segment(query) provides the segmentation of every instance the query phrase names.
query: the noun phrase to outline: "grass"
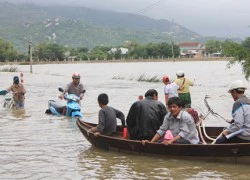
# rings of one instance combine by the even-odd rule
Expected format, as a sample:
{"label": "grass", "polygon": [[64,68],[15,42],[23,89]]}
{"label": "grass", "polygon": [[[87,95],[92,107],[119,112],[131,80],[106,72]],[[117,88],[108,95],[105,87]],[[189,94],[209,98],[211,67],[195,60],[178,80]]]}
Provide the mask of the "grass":
{"label": "grass", "polygon": [[18,68],[14,66],[10,67],[8,67],[6,68],[0,69],[0,72],[17,72],[18,70]]}
{"label": "grass", "polygon": [[[157,75],[148,75],[144,73],[142,74],[141,74],[137,76],[132,75],[128,78],[127,79],[131,81],[135,80],[141,82],[153,82],[153,83],[157,82],[161,82],[161,78]],[[126,78],[119,75],[117,76],[115,76],[111,79],[125,80]]]}
{"label": "grass", "polygon": [[118,75],[113,77],[111,78],[113,79],[124,80],[125,78]]}
{"label": "grass", "polygon": [[137,81],[150,82],[161,82],[159,76],[157,75],[149,76],[151,75],[142,74],[138,76],[140,77],[137,78]]}

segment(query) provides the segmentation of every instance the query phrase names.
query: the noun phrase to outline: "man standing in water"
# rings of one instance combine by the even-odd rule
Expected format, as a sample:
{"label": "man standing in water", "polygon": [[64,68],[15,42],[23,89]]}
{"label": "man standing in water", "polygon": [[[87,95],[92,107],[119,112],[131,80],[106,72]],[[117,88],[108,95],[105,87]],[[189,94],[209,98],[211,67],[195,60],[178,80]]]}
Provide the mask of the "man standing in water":
{"label": "man standing in water", "polygon": [[58,97],[61,99],[65,98],[64,97],[65,92],[66,93],[70,94],[74,94],[79,97],[81,101],[83,97],[85,92],[84,88],[82,83],[80,83],[80,74],[77,72],[75,72],[72,76],[73,81],[71,83],[67,84],[66,88],[65,88],[63,93]]}
{"label": "man standing in water", "polygon": [[179,98],[183,101],[184,105],[183,108],[191,108],[191,96],[189,86],[193,86],[193,82],[189,79],[185,77],[183,76],[185,76],[183,71],[181,70],[180,70],[176,72],[177,78],[174,82],[179,86],[178,93]]}
{"label": "man standing in water", "polygon": [[179,86],[174,82],[171,83],[170,78],[169,80],[169,76],[165,75],[162,77],[162,81],[165,85],[164,89],[165,99],[166,106],[168,106],[168,100],[173,97],[178,97],[178,92]]}
{"label": "man standing in water", "polygon": [[24,88],[23,84],[19,83],[19,78],[18,76],[14,76],[13,80],[13,84],[7,89],[8,92],[12,91],[13,97],[13,99],[15,103],[15,108],[17,109],[24,108],[24,104],[25,96],[24,96],[26,92],[25,88]]}

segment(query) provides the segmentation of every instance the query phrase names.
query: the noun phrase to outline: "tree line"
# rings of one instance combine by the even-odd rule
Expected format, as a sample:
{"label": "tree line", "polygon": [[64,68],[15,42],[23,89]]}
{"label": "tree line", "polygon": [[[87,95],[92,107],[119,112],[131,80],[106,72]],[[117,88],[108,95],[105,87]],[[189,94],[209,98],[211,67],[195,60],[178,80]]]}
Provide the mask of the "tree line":
{"label": "tree line", "polygon": [[242,66],[242,70],[245,77],[248,80],[250,76],[250,37],[247,37],[241,44],[234,42],[228,40],[223,42],[214,40],[210,40],[206,42],[206,49],[210,51],[208,52],[214,53],[219,52],[223,53],[224,56],[233,57],[234,57],[234,60],[230,61],[228,65],[228,67],[230,67],[235,64],[238,63]]}
{"label": "tree line", "polygon": [[[33,47],[32,53],[34,61],[62,61],[72,59],[76,61],[93,60],[97,60],[126,59],[128,58],[139,59],[141,58],[146,59],[165,58],[180,57],[180,49],[178,45],[174,44],[169,44],[164,42],[160,43],[150,43],[143,45],[137,43],[132,41],[121,46],[129,50],[127,54],[123,54],[119,48],[121,47],[116,47],[116,51],[112,52],[110,51],[112,47],[97,46],[93,49],[89,49],[85,47],[72,48],[58,44],[54,43],[41,43],[38,45]],[[236,63],[241,63],[246,79],[248,79],[250,75],[250,37],[247,37],[242,43],[238,43],[228,40],[224,41],[212,40],[208,40],[205,44],[207,52],[211,53],[221,53],[227,57],[234,57],[235,59],[229,63],[229,67],[230,66]],[[28,61],[29,59],[28,54],[24,54],[20,53],[8,42],[4,40],[0,39],[0,61],[3,62],[19,60]]]}
{"label": "tree line", "polygon": [[[128,49],[128,52],[125,54],[121,52],[120,46],[114,47],[96,46],[95,48],[91,49],[84,47],[71,48],[69,47],[54,43],[42,43],[32,48],[32,53],[33,61],[62,61],[72,59],[76,61],[93,60],[101,60],[124,59],[130,58],[137,59],[141,58],[145,59],[152,58],[150,59],[159,58],[166,58],[177,57],[180,55],[180,51],[179,47],[175,44],[161,43],[149,43],[145,45],[142,45],[135,42],[129,42],[121,47]],[[2,62],[20,60],[28,61],[29,59],[28,54],[21,54],[16,51],[11,44],[3,40],[0,40],[0,61]],[[112,47],[116,49],[116,51],[111,51]]]}

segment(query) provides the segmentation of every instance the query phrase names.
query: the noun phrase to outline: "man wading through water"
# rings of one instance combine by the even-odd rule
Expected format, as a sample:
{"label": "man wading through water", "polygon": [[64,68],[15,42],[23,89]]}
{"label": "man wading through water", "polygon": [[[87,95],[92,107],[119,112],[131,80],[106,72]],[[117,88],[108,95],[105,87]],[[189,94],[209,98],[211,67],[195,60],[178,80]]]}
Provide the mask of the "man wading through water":
{"label": "man wading through water", "polygon": [[180,70],[176,72],[177,78],[174,82],[179,86],[178,93],[179,98],[183,101],[184,105],[183,108],[191,108],[191,96],[189,86],[193,86],[193,82],[189,79],[183,76],[185,76],[185,75],[183,71]]}

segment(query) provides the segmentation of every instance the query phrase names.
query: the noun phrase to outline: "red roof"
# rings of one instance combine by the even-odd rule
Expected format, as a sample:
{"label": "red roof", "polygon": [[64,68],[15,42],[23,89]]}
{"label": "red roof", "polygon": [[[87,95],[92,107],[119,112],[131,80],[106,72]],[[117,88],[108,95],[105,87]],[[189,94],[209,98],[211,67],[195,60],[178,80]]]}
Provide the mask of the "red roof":
{"label": "red roof", "polygon": [[182,47],[196,47],[200,45],[202,43],[196,42],[182,42],[184,43],[180,43],[179,46]]}

